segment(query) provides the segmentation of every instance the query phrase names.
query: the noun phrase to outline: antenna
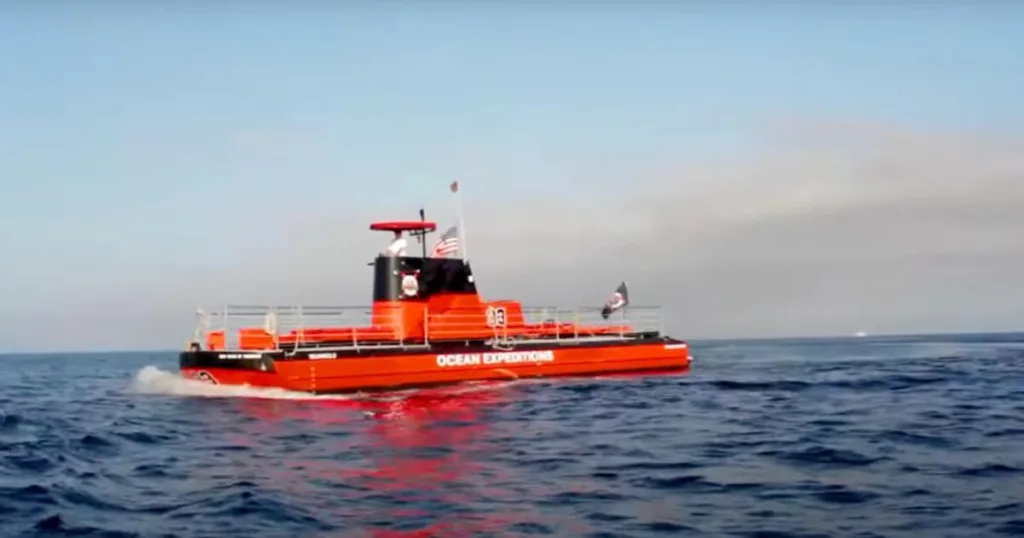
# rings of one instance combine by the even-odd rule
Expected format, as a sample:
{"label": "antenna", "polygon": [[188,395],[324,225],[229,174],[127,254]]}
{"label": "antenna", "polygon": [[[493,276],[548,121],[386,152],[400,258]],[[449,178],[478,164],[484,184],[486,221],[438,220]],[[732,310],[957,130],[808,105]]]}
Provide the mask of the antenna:
{"label": "antenna", "polygon": [[[422,254],[423,258],[427,258],[426,247],[426,236],[427,232],[425,228],[420,236],[420,240],[422,248]],[[419,214],[421,222],[425,222],[425,212],[423,207],[421,206],[419,210]]]}

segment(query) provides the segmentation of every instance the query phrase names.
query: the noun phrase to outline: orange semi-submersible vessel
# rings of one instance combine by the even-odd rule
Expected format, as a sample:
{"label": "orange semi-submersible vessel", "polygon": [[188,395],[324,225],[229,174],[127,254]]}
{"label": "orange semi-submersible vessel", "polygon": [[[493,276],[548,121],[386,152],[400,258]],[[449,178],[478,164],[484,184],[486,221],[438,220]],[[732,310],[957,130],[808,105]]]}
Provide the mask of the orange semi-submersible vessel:
{"label": "orange semi-submersible vessel", "polygon": [[487,380],[654,371],[687,370],[691,360],[686,342],[662,334],[661,308],[630,306],[625,281],[602,308],[528,308],[513,300],[484,300],[478,295],[468,260],[448,256],[459,242],[453,226],[427,255],[425,238],[437,225],[422,219],[418,221],[373,223],[370,229],[395,233],[395,244],[404,243],[403,231],[419,237],[424,244],[422,256],[407,256],[402,248],[380,254],[374,262],[373,301],[372,307],[280,306],[227,306],[219,312],[199,313],[195,337],[179,356],[182,376],[216,384],[245,385],[321,393],[367,391]]}

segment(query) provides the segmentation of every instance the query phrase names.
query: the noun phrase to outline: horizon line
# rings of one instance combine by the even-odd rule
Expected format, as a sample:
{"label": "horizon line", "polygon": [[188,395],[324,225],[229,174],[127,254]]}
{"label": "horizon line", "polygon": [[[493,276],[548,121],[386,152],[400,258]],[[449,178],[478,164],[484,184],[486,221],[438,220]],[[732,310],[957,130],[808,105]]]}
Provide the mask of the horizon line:
{"label": "horizon line", "polygon": [[[793,341],[834,340],[838,339],[867,340],[887,338],[926,337],[951,336],[979,336],[994,335],[999,336],[1020,335],[1024,336],[1024,329],[1017,330],[989,331],[955,332],[894,333],[881,333],[873,334],[869,333],[862,337],[855,334],[843,334],[811,336],[784,336],[738,337],[685,338],[681,339],[688,343],[758,342],[775,341]],[[16,356],[77,355],[140,354],[155,354],[178,353],[184,350],[169,348],[127,348],[125,349],[71,350],[39,350],[17,351],[0,351],[0,358]]]}

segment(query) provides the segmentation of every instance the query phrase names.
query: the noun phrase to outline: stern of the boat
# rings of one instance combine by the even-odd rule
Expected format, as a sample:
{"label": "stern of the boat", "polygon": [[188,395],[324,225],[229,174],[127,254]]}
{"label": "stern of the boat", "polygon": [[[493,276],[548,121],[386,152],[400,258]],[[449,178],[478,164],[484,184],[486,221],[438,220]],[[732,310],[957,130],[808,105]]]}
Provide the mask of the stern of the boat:
{"label": "stern of the boat", "polygon": [[218,351],[192,349],[179,353],[179,371],[183,377],[213,384],[264,386],[280,386],[279,377],[276,372],[272,354],[268,353],[241,351]]}

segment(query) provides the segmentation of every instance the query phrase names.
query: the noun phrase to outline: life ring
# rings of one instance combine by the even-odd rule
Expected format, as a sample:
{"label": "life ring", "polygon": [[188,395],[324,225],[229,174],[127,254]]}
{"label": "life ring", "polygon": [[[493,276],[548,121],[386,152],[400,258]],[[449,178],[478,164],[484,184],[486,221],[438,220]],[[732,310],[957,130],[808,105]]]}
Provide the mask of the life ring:
{"label": "life ring", "polygon": [[407,274],[402,277],[401,284],[401,288],[403,295],[410,297],[417,296],[419,289],[419,285],[416,276],[412,274]]}

